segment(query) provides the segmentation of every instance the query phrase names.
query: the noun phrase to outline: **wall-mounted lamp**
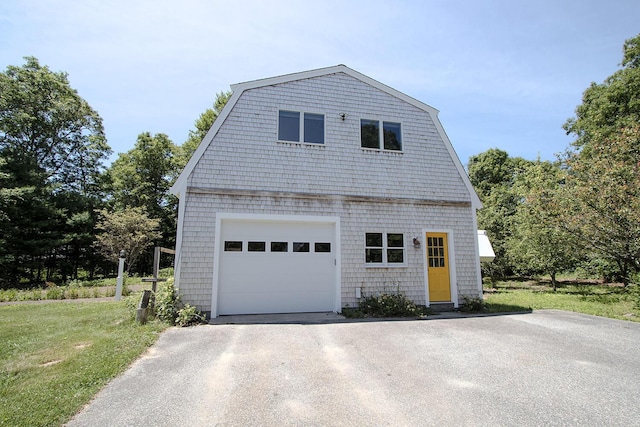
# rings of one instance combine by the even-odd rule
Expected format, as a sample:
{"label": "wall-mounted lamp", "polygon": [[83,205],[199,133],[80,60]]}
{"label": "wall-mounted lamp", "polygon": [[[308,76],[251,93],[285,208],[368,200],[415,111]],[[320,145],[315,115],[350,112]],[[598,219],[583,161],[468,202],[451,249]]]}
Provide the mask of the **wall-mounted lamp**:
{"label": "wall-mounted lamp", "polygon": [[342,121],[345,121],[347,115],[345,114],[347,113],[340,113],[339,115]]}
{"label": "wall-mounted lamp", "polygon": [[413,244],[415,248],[420,247],[421,243],[417,237],[414,237],[413,240]]}

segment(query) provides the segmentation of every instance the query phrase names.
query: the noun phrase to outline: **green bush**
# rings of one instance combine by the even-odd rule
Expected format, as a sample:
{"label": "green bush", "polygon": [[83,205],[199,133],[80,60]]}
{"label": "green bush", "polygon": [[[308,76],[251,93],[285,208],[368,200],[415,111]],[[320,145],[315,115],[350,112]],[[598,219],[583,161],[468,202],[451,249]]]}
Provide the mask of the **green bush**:
{"label": "green bush", "polygon": [[183,327],[191,326],[199,324],[204,323],[206,319],[195,307],[185,303],[184,307],[178,310],[177,316],[175,321],[176,325]]}
{"label": "green bush", "polygon": [[18,292],[16,289],[9,289],[5,290],[0,290],[0,302],[14,301],[17,300],[17,296]]}
{"label": "green bush", "polygon": [[413,302],[401,293],[388,293],[384,292],[377,295],[366,296],[360,302],[357,310],[346,310],[345,314],[349,317],[418,317],[425,314],[425,310],[421,307],[416,306]]}
{"label": "green bush", "polygon": [[480,313],[486,311],[485,301],[481,298],[474,297],[472,298],[464,298],[464,302],[460,305],[459,309],[461,312],[472,313]]}
{"label": "green bush", "polygon": [[54,285],[47,288],[45,294],[45,299],[54,300],[59,300],[64,299],[64,289],[58,286]]}
{"label": "green bush", "polygon": [[69,299],[78,299],[79,297],[79,287],[76,285],[71,285],[67,287],[66,294],[66,298]]}
{"label": "green bush", "polygon": [[155,297],[154,309],[155,313],[154,313],[157,318],[170,324],[175,324],[175,321],[178,314],[178,305],[179,297],[175,288],[174,285],[173,279],[169,279],[166,283],[159,285]]}
{"label": "green bush", "polygon": [[160,320],[168,323],[172,325],[185,326],[190,326],[202,323],[206,320],[204,315],[201,314],[195,307],[188,304],[184,305],[182,304],[180,296],[174,286],[173,278],[169,278],[166,283],[160,284],[155,296],[154,311],[155,316]]}

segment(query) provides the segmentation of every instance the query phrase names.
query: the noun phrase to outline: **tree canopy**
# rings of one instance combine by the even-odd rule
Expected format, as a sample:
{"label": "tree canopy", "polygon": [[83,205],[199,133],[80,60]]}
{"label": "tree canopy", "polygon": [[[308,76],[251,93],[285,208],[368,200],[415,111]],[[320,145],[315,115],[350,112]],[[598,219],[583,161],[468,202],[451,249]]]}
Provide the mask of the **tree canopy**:
{"label": "tree canopy", "polygon": [[160,219],[149,218],[143,207],[127,207],[122,210],[114,211],[104,209],[99,211],[101,218],[95,227],[99,231],[95,245],[105,257],[115,263],[118,259],[121,250],[125,250],[125,259],[126,271],[129,272],[131,268],[145,251],[152,246],[154,241],[160,238],[160,234],[158,230]]}
{"label": "tree canopy", "polygon": [[565,128],[577,137],[572,149],[565,154],[564,161],[569,172],[559,200],[560,212],[564,229],[578,239],[582,245],[617,267],[617,275],[625,284],[629,282],[631,274],[640,271],[640,69],[640,34],[624,43],[622,67],[601,84],[592,84],[584,93],[583,102],[576,110],[576,117],[567,121]]}
{"label": "tree canopy", "polygon": [[50,278],[54,271],[61,271],[63,278],[81,262],[92,263],[92,254],[88,249],[81,253],[69,249],[79,223],[67,220],[75,215],[92,215],[92,211],[101,201],[100,179],[104,161],[110,152],[104,133],[100,116],[70,85],[66,73],[50,71],[47,66],[41,66],[36,58],[27,57],[24,66],[9,66],[0,76],[0,169],[2,224],[1,228],[0,267],[4,272],[0,279],[0,284],[19,285],[21,281],[36,282]]}
{"label": "tree canopy", "polygon": [[233,93],[230,91],[222,91],[216,94],[216,98],[212,107],[204,111],[194,123],[195,129],[189,131],[188,139],[183,143],[182,148],[181,166],[184,167],[219,115]]}
{"label": "tree canopy", "polygon": [[31,167],[35,167],[43,181],[56,185],[56,190],[64,190],[85,192],[95,184],[102,168],[102,163],[110,153],[110,149],[106,142],[101,118],[77,92],[70,86],[66,73],[50,71],[48,67],[40,65],[36,58],[26,57],[26,64],[21,67],[9,66],[0,76],[0,151],[4,157]]}
{"label": "tree canopy", "polygon": [[593,83],[584,92],[582,102],[576,109],[576,116],[565,123],[564,127],[568,134],[572,134],[577,137],[573,145],[575,149],[583,151],[587,157],[590,152],[590,143],[595,138],[607,138],[612,134],[619,134],[620,130],[634,125],[640,122],[640,34],[635,37],[627,40],[624,44],[621,64],[622,68],[611,75],[601,84]]}

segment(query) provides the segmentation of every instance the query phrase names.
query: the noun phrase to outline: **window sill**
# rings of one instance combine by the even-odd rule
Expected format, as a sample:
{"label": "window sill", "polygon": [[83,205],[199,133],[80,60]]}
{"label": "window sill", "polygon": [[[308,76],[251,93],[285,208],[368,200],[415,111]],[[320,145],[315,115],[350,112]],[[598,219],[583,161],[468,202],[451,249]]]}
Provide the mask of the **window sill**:
{"label": "window sill", "polygon": [[295,146],[305,146],[316,147],[320,147],[324,148],[326,144],[322,143],[316,143],[302,142],[288,141],[284,141],[278,140],[277,143],[279,144]]}
{"label": "window sill", "polygon": [[403,154],[404,152],[405,151],[399,150],[392,150],[380,149],[364,147],[360,147],[363,152],[376,152],[394,154]]}
{"label": "window sill", "polygon": [[406,263],[398,264],[376,264],[366,263],[365,266],[367,268],[371,268],[375,269],[382,268],[406,268],[407,264]]}

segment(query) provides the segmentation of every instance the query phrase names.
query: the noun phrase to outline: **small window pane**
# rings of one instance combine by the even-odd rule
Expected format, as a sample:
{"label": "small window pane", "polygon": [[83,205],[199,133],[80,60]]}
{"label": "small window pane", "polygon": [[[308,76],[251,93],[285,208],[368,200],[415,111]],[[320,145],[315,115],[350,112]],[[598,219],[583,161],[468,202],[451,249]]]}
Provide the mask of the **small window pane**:
{"label": "small window pane", "polygon": [[304,142],[313,143],[324,144],[324,115],[320,114],[304,113]]}
{"label": "small window pane", "polygon": [[308,242],[294,242],[293,245],[293,252],[308,252],[310,251],[309,244]]}
{"label": "small window pane", "polygon": [[266,250],[266,243],[264,242],[254,242],[250,241],[249,243],[248,241],[248,251],[251,252],[265,252]]}
{"label": "small window pane", "polygon": [[369,263],[382,263],[382,257],[383,253],[382,249],[366,249],[366,262]]}
{"label": "small window pane", "polygon": [[402,249],[388,249],[387,252],[387,261],[390,263],[403,263],[404,261],[403,254],[404,256],[404,250]]}
{"label": "small window pane", "polygon": [[383,122],[384,144],[384,149],[390,150],[402,151],[401,136],[401,127],[400,123],[387,122]]}
{"label": "small window pane", "polygon": [[225,251],[242,251],[242,241],[225,241],[224,248]]}
{"label": "small window pane", "polygon": [[404,247],[403,238],[403,234],[393,234],[389,233],[391,234],[387,234],[387,246],[390,247],[399,247],[403,248]]}
{"label": "small window pane", "polygon": [[366,233],[366,246],[369,247],[381,247],[383,246],[382,233]]}
{"label": "small window pane", "polygon": [[271,242],[271,252],[288,252],[288,242]]}
{"label": "small window pane", "polygon": [[331,252],[331,244],[329,243],[317,242],[319,243],[315,243],[315,252],[320,253],[326,253]]}
{"label": "small window pane", "polygon": [[278,140],[285,141],[300,142],[300,113],[298,112],[280,110],[279,113]]}
{"label": "small window pane", "polygon": [[379,122],[375,120],[371,120],[361,119],[361,146],[365,148],[373,148],[380,149],[379,132]]}

